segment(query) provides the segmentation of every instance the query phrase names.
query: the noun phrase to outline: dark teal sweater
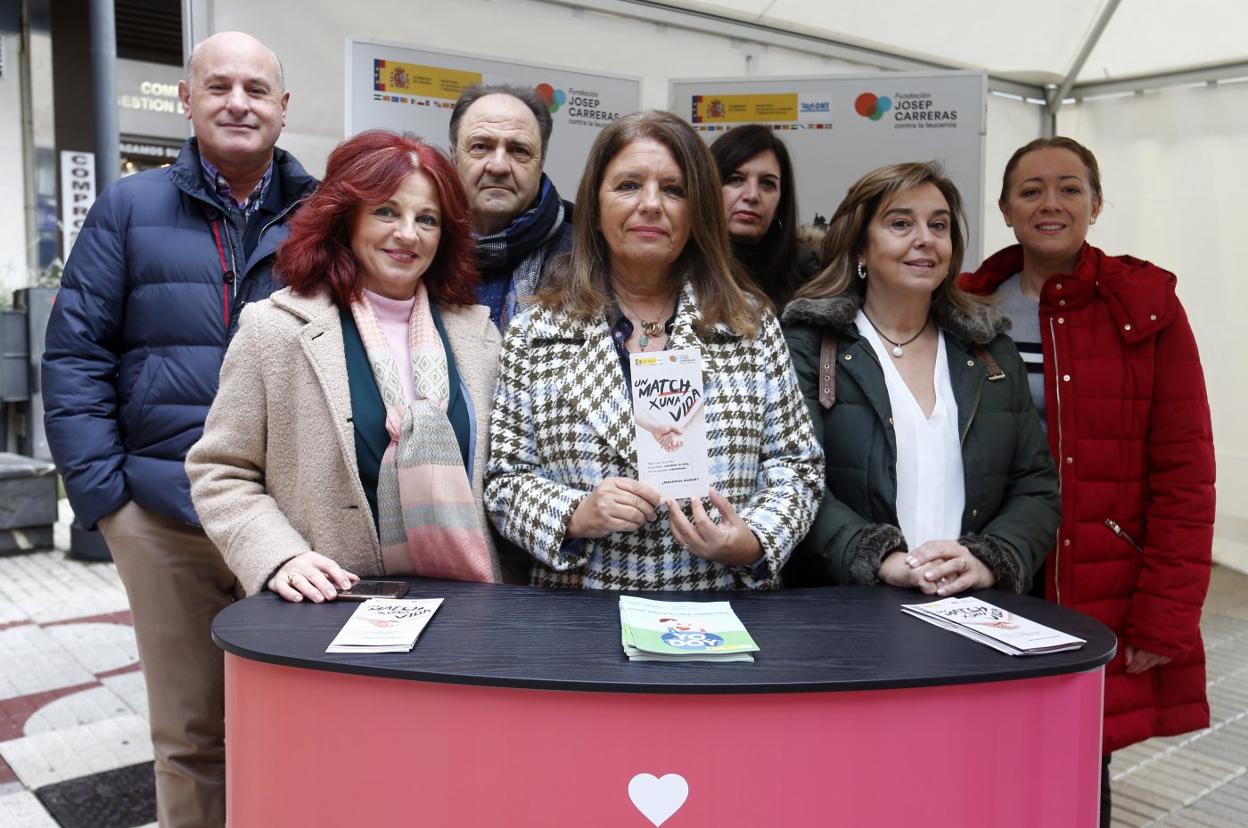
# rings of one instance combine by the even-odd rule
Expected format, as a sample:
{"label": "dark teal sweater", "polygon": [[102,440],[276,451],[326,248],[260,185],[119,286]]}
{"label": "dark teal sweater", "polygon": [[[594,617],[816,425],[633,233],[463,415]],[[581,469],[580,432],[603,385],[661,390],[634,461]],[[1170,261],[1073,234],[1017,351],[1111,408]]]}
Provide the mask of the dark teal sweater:
{"label": "dark teal sweater", "polygon": [[[377,487],[381,460],[390,441],[385,422],[385,409],[360,334],[349,309],[340,308],[358,469],[361,481],[376,525],[378,520]],[[430,309],[447,357],[448,376],[451,395],[448,405],[447,415],[456,436],[464,466],[471,477],[473,429],[467,400],[448,339],[436,307]]]}

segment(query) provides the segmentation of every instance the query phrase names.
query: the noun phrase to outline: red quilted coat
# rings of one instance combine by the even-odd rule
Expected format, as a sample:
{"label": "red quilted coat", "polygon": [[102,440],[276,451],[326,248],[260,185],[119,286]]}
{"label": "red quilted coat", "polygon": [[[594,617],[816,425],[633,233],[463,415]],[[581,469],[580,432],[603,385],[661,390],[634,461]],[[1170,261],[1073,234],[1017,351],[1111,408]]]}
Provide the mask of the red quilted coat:
{"label": "red quilted coat", "polygon": [[[1210,578],[1215,470],[1209,409],[1197,347],[1185,313],[1175,294],[1175,275],[1130,256],[1112,257],[1085,243],[1074,274],[1052,276],[1044,283],[1040,300],[1048,438],[1060,471],[1063,514],[1054,552],[1046,559],[1046,597],[1097,618],[1118,634],[1120,650],[1107,669],[1104,739],[1105,753],[1154,736],[1177,734],[1209,726],[1204,650],[1198,623]],[[973,294],[987,294],[1022,269],[1022,247],[1012,246],[990,257],[977,272],[961,276],[960,285]],[[1173,659],[1169,664],[1132,676],[1124,672],[1127,645]]]}

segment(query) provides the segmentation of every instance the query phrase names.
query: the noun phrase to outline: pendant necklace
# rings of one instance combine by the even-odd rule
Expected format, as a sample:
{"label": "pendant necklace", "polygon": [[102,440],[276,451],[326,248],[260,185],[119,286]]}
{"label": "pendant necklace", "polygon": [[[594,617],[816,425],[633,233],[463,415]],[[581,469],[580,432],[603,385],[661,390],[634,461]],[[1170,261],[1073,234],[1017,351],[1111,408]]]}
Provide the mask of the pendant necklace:
{"label": "pendant necklace", "polygon": [[652,321],[641,319],[639,315],[623,302],[617,294],[616,299],[622,308],[637,318],[637,322],[640,326],[642,332],[638,340],[639,347],[644,351],[652,339],[663,333],[664,326],[661,320]]}
{"label": "pendant necklace", "polygon": [[892,346],[891,352],[894,358],[900,358],[904,356],[904,352],[903,348],[916,340],[926,329],[930,321],[930,316],[925,320],[924,325],[920,328],[918,332],[904,342],[899,342],[892,339],[883,332],[866,313],[864,308],[863,315],[877,334]]}

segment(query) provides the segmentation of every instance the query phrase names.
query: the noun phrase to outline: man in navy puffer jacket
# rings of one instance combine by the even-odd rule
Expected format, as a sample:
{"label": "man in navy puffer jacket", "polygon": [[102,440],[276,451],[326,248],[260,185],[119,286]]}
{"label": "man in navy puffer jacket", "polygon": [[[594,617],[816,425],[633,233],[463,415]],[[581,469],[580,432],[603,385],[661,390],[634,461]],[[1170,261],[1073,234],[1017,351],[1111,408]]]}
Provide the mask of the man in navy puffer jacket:
{"label": "man in navy puffer jacket", "polygon": [[257,39],[234,31],[207,38],[193,53],[179,93],[195,132],[172,167],[138,173],[108,188],[92,207],[68,260],[47,333],[43,372],[48,440],[80,526],[101,528],[127,590],[148,692],[157,781],[157,803],[161,826],[219,826],[224,824],[223,661],[210,638],[210,620],[239,594],[236,580],[200,528],[190,500],[183,459],[198,438],[217,389],[219,369],[244,304],[264,299],[275,289],[270,268],[292,211],[317,186],[292,155],[275,148],[289,102],[277,57]]}

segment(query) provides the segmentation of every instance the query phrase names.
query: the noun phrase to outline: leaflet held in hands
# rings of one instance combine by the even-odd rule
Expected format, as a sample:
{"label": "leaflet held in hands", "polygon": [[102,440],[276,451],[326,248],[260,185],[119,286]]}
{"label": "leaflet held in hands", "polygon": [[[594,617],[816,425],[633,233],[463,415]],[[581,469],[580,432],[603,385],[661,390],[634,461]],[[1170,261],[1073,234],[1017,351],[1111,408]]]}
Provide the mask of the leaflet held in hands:
{"label": "leaflet held in hands", "polygon": [[676,498],[705,498],[708,494],[710,485],[701,354],[696,348],[631,354],[631,391],[635,424],[635,442],[640,480],[657,488],[663,495]]}

